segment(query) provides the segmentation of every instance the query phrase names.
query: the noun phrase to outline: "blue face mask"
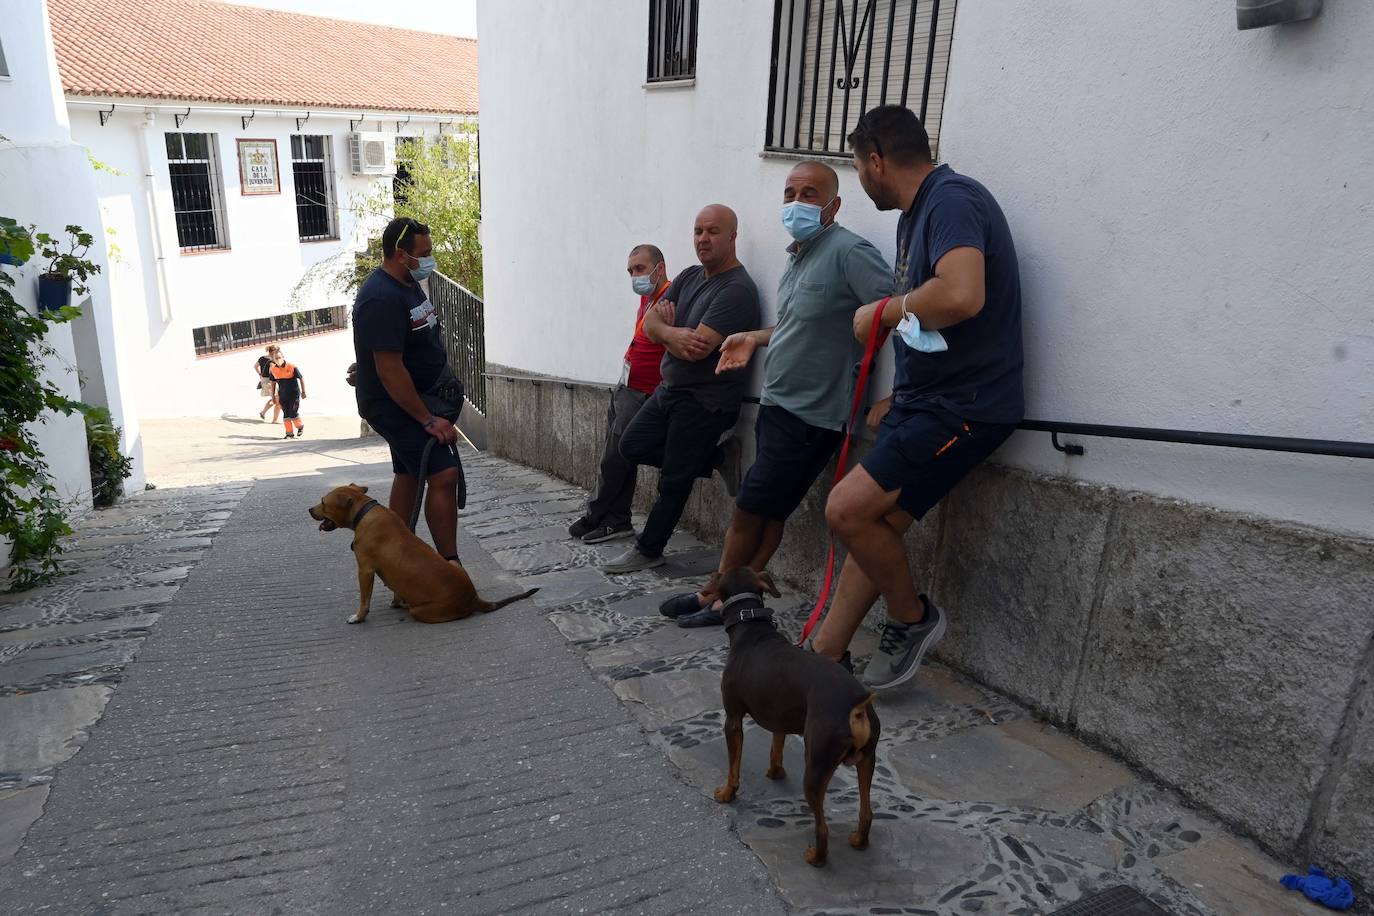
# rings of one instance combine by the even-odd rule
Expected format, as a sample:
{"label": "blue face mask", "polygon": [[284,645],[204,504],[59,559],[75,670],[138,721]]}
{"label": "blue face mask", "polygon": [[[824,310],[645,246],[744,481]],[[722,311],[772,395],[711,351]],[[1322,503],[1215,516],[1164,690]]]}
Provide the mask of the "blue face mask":
{"label": "blue face mask", "polygon": [[912,349],[922,353],[936,353],[948,350],[947,342],[938,331],[926,330],[922,329],[918,317],[906,311],[895,330],[905,344]]}
{"label": "blue face mask", "polygon": [[821,206],[796,201],[784,204],[782,211],[782,222],[784,227],[796,241],[805,241],[815,236],[823,228],[821,214],[823,210],[830,202]]}
{"label": "blue face mask", "polygon": [[652,275],[641,275],[632,278],[632,288],[635,293],[642,296],[647,296],[655,292],[656,288]]}
{"label": "blue face mask", "polygon": [[414,280],[419,281],[424,280],[434,273],[437,268],[437,261],[432,255],[418,258],[418,266],[408,270]]}

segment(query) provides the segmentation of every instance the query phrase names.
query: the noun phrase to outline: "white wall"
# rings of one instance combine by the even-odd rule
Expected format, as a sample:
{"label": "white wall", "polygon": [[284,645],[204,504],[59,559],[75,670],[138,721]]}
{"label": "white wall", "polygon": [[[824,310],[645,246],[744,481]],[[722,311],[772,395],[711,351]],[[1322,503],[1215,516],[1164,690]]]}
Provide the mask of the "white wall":
{"label": "white wall", "polygon": [[[346,264],[365,243],[367,233],[356,214],[360,200],[375,187],[390,187],[391,178],[352,177],[348,157],[349,118],[314,113],[298,132],[295,117],[258,113],[245,130],[238,114],[193,113],[178,129],[170,111],[143,111],[120,107],[102,128],[96,109],[74,104],[69,111],[74,135],[119,174],[100,173],[100,205],[121,254],[112,267],[117,313],[134,354],[133,373],[143,416],[248,415],[262,406],[252,393],[251,365],[262,347],[197,358],[191,333],[194,328],[332,306],[351,306],[352,295],[335,290],[319,271],[329,272],[323,262]],[[165,141],[168,132],[216,133],[230,250],[181,252],[177,240]],[[296,133],[331,135],[340,240],[300,242],[296,218],[290,137]],[[306,374],[308,397],[302,415],[349,415],[357,411],[352,390],[342,380],[353,353],[351,329],[280,342],[285,354]],[[248,197],[241,193],[236,137],[276,139],[282,193]],[[435,124],[406,131],[415,135],[438,133]],[[164,265],[160,273],[154,234],[160,236]],[[377,130],[377,122],[371,120],[362,129]],[[150,193],[144,162],[152,175]]]}
{"label": "white wall", "polygon": [[[45,3],[40,0],[18,0],[4,7],[3,40],[10,78],[0,81],[0,166],[0,213],[59,237],[67,224],[81,225],[99,235],[100,216],[95,204],[92,173],[84,150],[71,142],[61,97]],[[47,415],[35,426],[36,441],[44,454],[59,496],[78,512],[90,508],[90,476],[83,422],[80,415]],[[65,397],[81,398],[77,370],[99,374],[117,423],[123,418],[126,406],[117,382],[105,385],[105,368],[114,368],[114,342],[97,328],[97,346],[88,348],[79,362],[71,325],[54,326],[45,342],[54,352],[42,364],[43,378],[54,382]],[[12,293],[30,311],[36,310],[37,278],[42,269],[37,253],[23,268],[6,268],[17,281]],[[92,281],[84,321],[93,322],[92,314],[108,309],[108,288],[103,276]],[[142,487],[136,427],[124,442],[125,452],[136,457],[135,478],[129,486]],[[99,240],[87,257],[98,265],[104,262],[104,245]]]}
{"label": "white wall", "polygon": [[[1374,69],[1367,65],[1374,6],[1329,3],[1322,18],[1306,24],[1238,33],[1231,4],[1042,4],[1018,0],[999,4],[962,3],[957,14],[940,158],[983,182],[998,196],[1016,236],[1024,287],[1029,417],[1374,442],[1374,312],[1369,309],[1374,244]],[[528,0],[481,0],[480,15],[485,280],[489,361],[543,373],[602,381],[616,378],[635,303],[622,270],[626,252],[637,241],[661,243],[674,271],[691,264],[690,227],[697,208],[715,200],[740,213],[740,255],[771,306],[787,239],[778,223],[781,186],[791,163],[762,157],[773,4],[738,0],[701,5],[696,86],[684,89],[643,89],[647,10],[633,3],[616,19],[591,0],[548,5]],[[1047,435],[1021,433],[1001,452],[1000,460],[1029,468],[1323,527],[1374,534],[1371,462],[1087,439],[1088,455],[1070,459],[1050,450]],[[849,168],[841,168],[842,221],[892,254],[896,215],[875,212]],[[532,308],[551,287],[561,308]]]}

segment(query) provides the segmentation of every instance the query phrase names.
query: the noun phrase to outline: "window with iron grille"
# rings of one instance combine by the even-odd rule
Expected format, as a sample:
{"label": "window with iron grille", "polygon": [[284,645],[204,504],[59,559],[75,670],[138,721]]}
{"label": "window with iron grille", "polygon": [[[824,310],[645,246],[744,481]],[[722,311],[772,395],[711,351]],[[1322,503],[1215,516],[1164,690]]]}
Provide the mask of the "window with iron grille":
{"label": "window with iron grille", "polygon": [[330,137],[323,135],[291,135],[292,162],[296,199],[296,210],[300,241],[311,241],[338,238],[336,198]]}
{"label": "window with iron grille", "polygon": [[229,248],[217,134],[199,133],[169,133],[165,135],[174,210],[179,244],[183,251],[194,250],[225,249]]}
{"label": "window with iron grille", "polygon": [[864,112],[881,104],[901,104],[919,115],[935,151],[938,142],[956,3],[952,0],[775,0],[768,120],[765,145],[768,150],[838,156],[851,156],[846,138]]}
{"label": "window with iron grille", "polygon": [[336,306],[192,329],[196,356],[211,356],[230,351],[262,346],[271,342],[298,338],[346,328],[348,306]]}
{"label": "window with iron grille", "polygon": [[408,192],[411,181],[411,171],[409,166],[423,150],[424,138],[417,136],[397,136],[395,142],[395,175],[393,179],[393,200],[396,206],[404,205],[408,200]]}
{"label": "window with iron grille", "polygon": [[649,83],[691,79],[695,77],[698,10],[698,0],[649,0],[648,70],[647,79]]}

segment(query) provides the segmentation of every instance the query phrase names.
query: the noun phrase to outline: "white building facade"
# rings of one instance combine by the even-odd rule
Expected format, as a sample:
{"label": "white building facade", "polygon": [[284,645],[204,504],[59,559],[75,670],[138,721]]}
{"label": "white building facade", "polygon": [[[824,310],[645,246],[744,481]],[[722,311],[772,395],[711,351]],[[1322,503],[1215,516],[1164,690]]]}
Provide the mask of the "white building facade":
{"label": "white building facade", "polygon": [[[353,296],[337,281],[353,268],[353,259],[381,229],[376,218],[363,212],[364,201],[391,192],[396,138],[434,138],[455,119],[388,112],[359,123],[359,114],[297,110],[223,109],[160,101],[96,100],[68,99],[74,137],[114,171],[99,173],[100,208],[119,252],[110,265],[114,299],[133,348],[131,375],[143,417],[249,415],[265,403],[253,390],[252,365],[268,341],[275,342],[308,379],[304,414],[345,416],[356,412],[352,389],[340,383],[354,353],[348,318]],[[240,141],[246,156],[265,147],[276,149],[277,190],[263,194],[247,188],[240,167]],[[377,166],[374,174],[355,174],[351,158],[356,135],[382,146],[391,165]],[[319,203],[297,203],[319,192]],[[409,117],[404,135],[395,131]]]}
{"label": "white building facade", "polygon": [[97,174],[100,210],[111,248],[109,276],[114,313],[127,347],[126,379],[143,417],[252,416],[265,403],[254,387],[253,363],[274,342],[307,379],[303,415],[352,415],[356,410],[353,392],[342,380],[354,353],[348,318],[353,296],[342,282],[390,214],[398,146],[476,128],[476,44],[473,40],[197,0],[51,0],[54,34],[73,137],[105,167]]}
{"label": "white building facade", "polygon": [[[62,97],[45,4],[40,0],[21,0],[6,6],[4,26],[0,31],[0,161],[0,214],[59,238],[65,236],[64,226],[78,224],[97,238],[87,257],[98,266],[107,267],[95,192],[94,172],[82,147],[73,142]],[[80,318],[70,324],[54,325],[45,342],[54,352],[43,363],[44,373],[66,397],[108,407],[116,424],[124,428],[123,451],[134,460],[133,477],[125,483],[128,489],[142,489],[143,482],[138,419],[117,371],[123,350],[112,314],[108,272],[92,277],[87,295],[72,299],[83,310]],[[91,481],[84,426],[80,414],[45,416],[34,429],[59,497],[76,514],[91,506]],[[12,293],[21,304],[36,313],[38,275],[43,268],[38,253],[23,268],[5,267],[17,281]],[[7,564],[9,553],[7,544],[0,551],[0,568]]]}
{"label": "white building facade", "polygon": [[[1016,239],[1024,291],[1028,418],[1374,443],[1374,258],[1374,69],[1368,65],[1374,6],[1332,3],[1313,20],[1242,32],[1228,4],[966,3],[894,0],[748,0],[538,3],[533,0],[481,1],[486,352],[494,373],[490,418],[496,450],[589,483],[593,479],[606,386],[617,379],[636,304],[622,268],[632,245],[658,243],[674,273],[692,264],[691,221],[703,204],[726,203],[740,214],[739,256],[757,282],[771,316],[788,240],[778,220],[783,182],[796,157],[827,159],[840,171],[843,222],[893,257],[897,213],[877,213],[847,163],[841,137],[882,94],[926,114],[940,160],[984,183],[1000,201]],[[1374,728],[1366,716],[1374,644],[1374,461],[1092,437],[1079,457],[1052,450],[1046,433],[1021,432],[909,537],[917,579],[952,608],[943,656],[1143,767],[1285,855],[1323,855],[1374,883]],[[784,541],[779,569],[812,583],[823,551],[819,487]],[[730,510],[713,485],[700,485],[688,516],[697,527],[718,533]],[[522,376],[554,376],[570,386],[523,383]]]}

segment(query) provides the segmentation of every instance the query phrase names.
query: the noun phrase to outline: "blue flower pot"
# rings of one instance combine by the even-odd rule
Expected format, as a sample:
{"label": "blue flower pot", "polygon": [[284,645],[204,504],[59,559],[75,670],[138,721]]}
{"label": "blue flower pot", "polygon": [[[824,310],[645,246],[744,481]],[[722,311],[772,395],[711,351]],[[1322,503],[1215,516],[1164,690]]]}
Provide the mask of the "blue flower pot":
{"label": "blue flower pot", "polygon": [[0,247],[0,265],[16,265],[20,262],[11,252],[8,246]]}
{"label": "blue flower pot", "polygon": [[39,276],[38,303],[40,311],[56,311],[70,304],[72,291],[72,281],[68,278]]}

